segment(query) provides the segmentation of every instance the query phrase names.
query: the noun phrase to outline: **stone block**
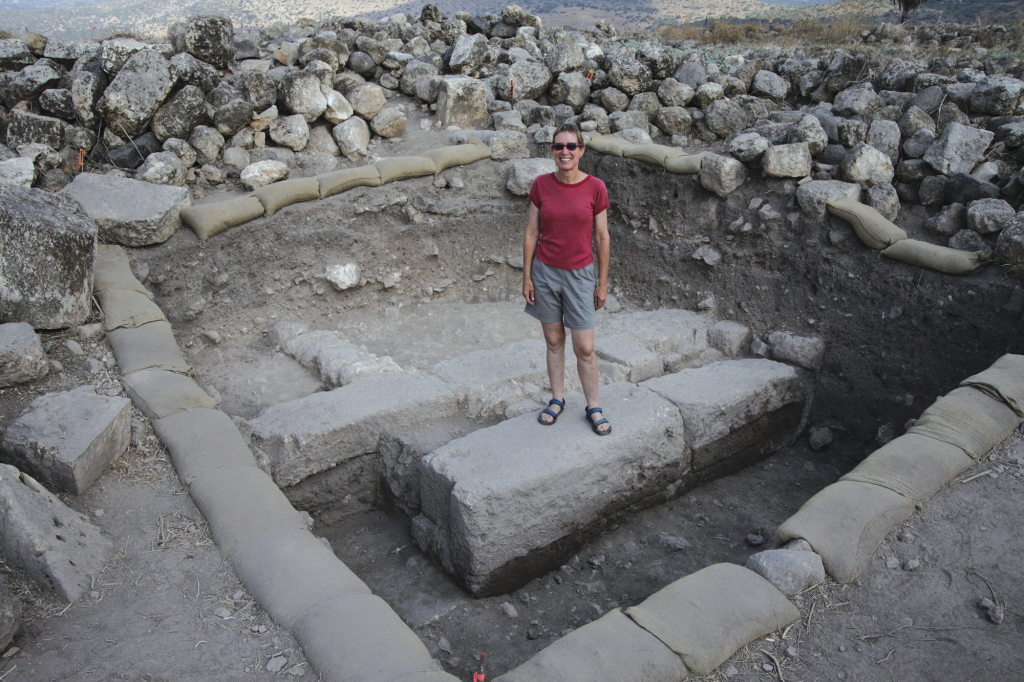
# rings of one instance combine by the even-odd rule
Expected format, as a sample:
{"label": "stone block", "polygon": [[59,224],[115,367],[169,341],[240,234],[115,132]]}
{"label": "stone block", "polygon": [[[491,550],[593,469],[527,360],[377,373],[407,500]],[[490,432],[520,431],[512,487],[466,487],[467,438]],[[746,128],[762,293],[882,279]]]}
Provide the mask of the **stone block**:
{"label": "stone block", "polygon": [[709,154],[704,157],[701,167],[700,177],[701,185],[706,189],[713,192],[719,196],[724,196],[732,192],[744,183],[749,175],[747,169],[739,160],[715,154]]}
{"label": "stone block", "polygon": [[101,572],[113,552],[113,544],[82,515],[69,508],[32,478],[10,465],[0,464],[0,550],[8,566],[23,570],[42,586],[66,601],[77,601],[91,586],[91,578]]}
{"label": "stone block", "polygon": [[487,108],[486,85],[481,81],[465,76],[446,76],[440,80],[437,92],[437,118],[444,127],[454,125],[463,128],[481,128],[487,126],[489,113]]}
{"label": "stone block", "polygon": [[947,125],[939,138],[925,154],[923,158],[939,173],[944,175],[969,174],[984,155],[995,134],[990,131],[977,129],[954,121]]}
{"label": "stone block", "polygon": [[23,415],[17,418],[6,430],[0,445],[5,461],[52,486],[80,495],[85,492],[110,464],[126,451],[130,437],[131,402],[127,398],[98,396],[92,386],[84,386],[72,391],[46,394],[34,400]]}
{"label": "stone block", "polygon": [[806,216],[824,222],[828,216],[826,206],[826,201],[845,198],[859,200],[861,189],[858,184],[844,182],[833,180],[817,180],[804,183],[798,188],[796,194],[797,202]]}
{"label": "stone block", "polygon": [[137,180],[90,173],[81,173],[59,193],[75,198],[94,221],[100,238],[107,242],[136,247],[165,242],[180,225],[179,212],[192,205],[188,188],[153,184]]}
{"label": "stone block", "polygon": [[556,172],[556,166],[554,160],[549,158],[537,158],[535,159],[523,159],[513,160],[509,162],[508,178],[506,186],[510,193],[519,196],[528,196],[534,181],[539,175]]}
{"label": "stone block", "polygon": [[59,150],[62,146],[64,129],[67,124],[61,119],[34,114],[20,109],[13,109],[8,113],[6,132],[6,143],[10,148],[15,149],[22,145],[34,143],[44,144],[54,150]]}
{"label": "stone block", "polygon": [[747,559],[745,566],[770,582],[786,596],[793,596],[826,580],[826,573],[820,556],[812,551],[797,551],[785,549],[776,549],[756,553]]}
{"label": "stone block", "polygon": [[250,422],[255,446],[267,457],[275,481],[281,486],[291,485],[349,459],[376,451],[381,434],[411,431],[437,420],[453,416],[457,410],[456,397],[441,380],[434,377],[419,377],[404,373],[402,375],[386,374],[365,379],[334,390],[271,406]]}
{"label": "stone block", "polygon": [[772,355],[774,359],[792,363],[804,368],[816,371],[822,364],[825,348],[825,342],[820,337],[804,337],[785,331],[777,331],[769,334],[767,338],[772,348]]}
{"label": "stone block", "polygon": [[664,362],[662,356],[648,349],[642,340],[633,334],[621,331],[616,333],[599,335],[596,339],[595,346],[598,357],[603,360],[622,366],[624,370],[622,378],[635,384],[664,374]]}
{"label": "stone block", "polygon": [[71,197],[0,183],[0,270],[3,274],[4,294],[0,299],[0,322],[23,321],[38,329],[58,329],[85,322],[92,310],[91,302],[93,270],[97,231],[95,223]]}
{"label": "stone block", "polygon": [[785,409],[802,406],[804,399],[804,387],[796,369],[780,363],[762,359],[744,359],[717,362],[695,369],[688,369],[641,384],[678,406],[685,424],[686,443],[693,450],[693,469],[700,471],[729,458],[765,455],[784,444],[794,433],[799,419],[799,410]]}
{"label": "stone block", "polygon": [[748,346],[752,339],[751,329],[744,325],[730,320],[722,320],[711,326],[707,332],[707,342],[709,346],[729,357],[735,357],[741,354]]}
{"label": "stone block", "polygon": [[0,324],[0,388],[37,380],[48,374],[48,364],[43,352],[40,338],[29,324],[19,322],[15,323]]}
{"label": "stone block", "polygon": [[[596,437],[583,419],[562,419],[555,428],[540,427],[533,414],[526,414],[448,443],[424,458],[421,471],[421,498],[423,513],[413,521],[414,539],[477,597],[506,592],[563,563],[601,520],[611,513],[659,496],[690,469],[689,454],[683,443],[683,425],[676,407],[646,389],[622,383],[602,388],[602,404],[615,430],[608,436]],[[586,401],[581,394],[567,394],[567,415],[582,413]]]}

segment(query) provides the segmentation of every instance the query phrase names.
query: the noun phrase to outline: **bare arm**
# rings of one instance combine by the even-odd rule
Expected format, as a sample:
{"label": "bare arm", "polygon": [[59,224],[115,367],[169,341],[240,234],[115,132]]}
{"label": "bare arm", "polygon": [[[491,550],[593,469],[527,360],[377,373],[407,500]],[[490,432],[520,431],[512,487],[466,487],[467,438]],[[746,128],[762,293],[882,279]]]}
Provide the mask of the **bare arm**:
{"label": "bare arm", "polygon": [[523,284],[522,293],[528,304],[535,304],[533,283],[531,277],[532,263],[539,239],[539,209],[531,201],[529,206],[528,223],[524,239],[523,252]]}
{"label": "bare arm", "polygon": [[598,283],[594,293],[595,303],[595,309],[600,310],[604,305],[607,299],[607,284],[610,254],[610,238],[607,220],[607,209],[594,217],[594,235],[598,265]]}

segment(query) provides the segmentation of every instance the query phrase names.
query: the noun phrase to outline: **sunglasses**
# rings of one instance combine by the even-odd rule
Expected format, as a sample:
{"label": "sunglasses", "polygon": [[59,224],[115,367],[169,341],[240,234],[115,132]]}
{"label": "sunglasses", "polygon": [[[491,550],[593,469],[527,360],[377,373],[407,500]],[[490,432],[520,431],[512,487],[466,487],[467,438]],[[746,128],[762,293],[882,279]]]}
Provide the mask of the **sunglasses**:
{"label": "sunglasses", "polygon": [[581,149],[585,146],[583,144],[571,143],[553,143],[551,146],[552,150],[557,151],[562,151],[563,149],[567,149],[570,151],[576,151],[578,148]]}

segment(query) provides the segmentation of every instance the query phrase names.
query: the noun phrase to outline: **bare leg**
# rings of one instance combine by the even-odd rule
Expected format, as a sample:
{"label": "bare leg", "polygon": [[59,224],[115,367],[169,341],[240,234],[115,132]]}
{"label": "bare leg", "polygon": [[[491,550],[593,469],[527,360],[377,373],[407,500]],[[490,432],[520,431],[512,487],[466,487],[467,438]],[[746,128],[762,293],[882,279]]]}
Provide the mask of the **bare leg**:
{"label": "bare leg", "polygon": [[[557,400],[564,401],[564,374],[566,333],[563,324],[559,323],[541,323],[547,348],[546,357],[547,368],[552,392],[552,397]],[[562,408],[554,404],[550,409],[558,414],[561,413]],[[553,421],[549,415],[542,414],[540,418],[549,423]]]}
{"label": "bare leg", "polygon": [[[575,330],[571,332],[572,337],[573,349],[577,359],[577,365],[581,383],[587,402],[587,408],[599,407],[599,368],[594,343],[594,329],[587,330]],[[603,424],[597,428],[603,432],[610,428],[610,424]]]}

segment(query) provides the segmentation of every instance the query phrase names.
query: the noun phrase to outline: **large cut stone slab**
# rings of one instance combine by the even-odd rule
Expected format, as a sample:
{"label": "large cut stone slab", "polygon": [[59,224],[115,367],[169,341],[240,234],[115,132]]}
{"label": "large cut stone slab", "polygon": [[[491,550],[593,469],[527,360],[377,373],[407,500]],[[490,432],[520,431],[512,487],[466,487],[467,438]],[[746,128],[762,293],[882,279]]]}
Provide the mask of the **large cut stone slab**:
{"label": "large cut stone slab", "polygon": [[4,460],[52,486],[80,495],[100,476],[109,464],[126,451],[130,437],[131,400],[97,395],[92,386],[84,386],[72,391],[46,394],[34,400],[25,413],[14,421],[5,432],[0,447]]}
{"label": "large cut stone slab", "polygon": [[80,514],[69,508],[32,478],[10,465],[0,464],[0,552],[9,566],[22,569],[41,585],[67,601],[75,601],[90,588],[91,577],[99,574],[112,554],[112,542]]}
{"label": "large cut stone slab", "polygon": [[628,333],[640,339],[649,350],[662,354],[673,353],[686,353],[707,348],[707,329],[710,323],[706,317],[692,311],[666,308],[650,311],[611,315],[599,321],[596,337],[599,343],[601,336],[610,336],[615,333]]}
{"label": "large cut stone slab", "polygon": [[645,382],[644,386],[669,400],[679,408],[685,423],[687,445],[692,448],[694,469],[698,471],[735,456],[764,455],[780,447],[797,427],[804,399],[804,388],[797,370],[785,364],[762,359],[742,359],[718,362],[695,369],[689,369]]}
{"label": "large cut stone slab", "polygon": [[24,321],[37,329],[56,329],[84,323],[91,311],[91,297],[97,230],[94,222],[71,197],[0,183],[0,322]]}
{"label": "large cut stone slab", "polygon": [[180,211],[192,205],[188,188],[154,184],[132,179],[88,173],[81,173],[60,192],[77,200],[89,216],[95,221],[100,238],[107,242],[137,247],[161,243],[170,237],[181,223],[179,216]]}
{"label": "large cut stone slab", "polygon": [[434,377],[417,377],[405,373],[378,375],[339,388],[272,406],[251,421],[254,443],[268,459],[275,482],[282,487],[294,484],[313,474],[321,472],[349,459],[376,451],[381,434],[413,431],[425,424],[454,415],[458,406],[455,396],[442,381]]}
{"label": "large cut stone slab", "polygon": [[451,442],[424,458],[421,470],[421,515],[414,519],[413,531],[416,541],[476,596],[510,591],[563,562],[580,543],[593,534],[608,515],[672,491],[690,468],[690,454],[684,443],[683,422],[675,406],[650,391],[624,382],[602,387],[602,405],[614,426],[612,434],[598,438],[582,418],[585,400],[581,394],[568,394],[566,413],[554,428],[538,426],[535,414],[527,414],[475,432]]}

